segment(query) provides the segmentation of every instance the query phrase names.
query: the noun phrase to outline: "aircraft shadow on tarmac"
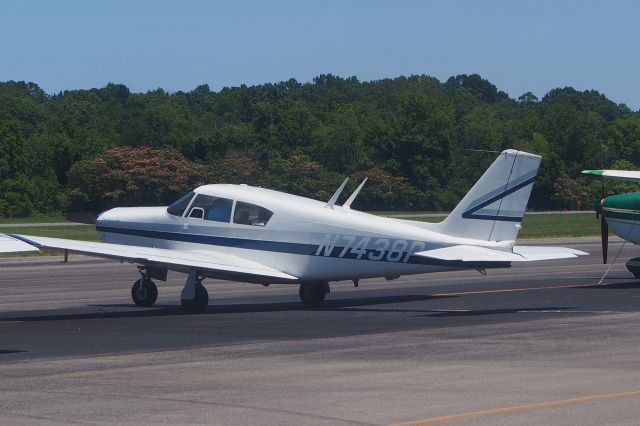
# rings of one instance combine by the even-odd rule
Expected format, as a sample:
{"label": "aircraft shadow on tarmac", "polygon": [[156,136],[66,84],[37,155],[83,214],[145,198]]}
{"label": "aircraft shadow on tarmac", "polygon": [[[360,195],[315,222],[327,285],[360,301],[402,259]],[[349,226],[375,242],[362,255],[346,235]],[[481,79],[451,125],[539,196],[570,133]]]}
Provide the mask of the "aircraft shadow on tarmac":
{"label": "aircraft shadow on tarmac", "polygon": [[[299,302],[287,302],[219,305],[210,305],[205,312],[197,315],[248,313],[297,311],[369,311],[392,312],[416,312],[421,313],[440,312],[427,309],[409,309],[395,308],[391,309],[377,308],[362,308],[368,306],[435,300],[458,297],[453,295],[432,296],[428,295],[399,295],[329,300],[325,301],[321,307],[308,307]],[[42,315],[29,315],[21,317],[2,318],[2,321],[50,321],[88,319],[105,319],[143,317],[192,315],[184,311],[180,305],[157,305],[152,308],[138,308],[134,311],[108,311],[109,308],[136,308],[131,304],[100,304],[91,306],[97,308],[96,312],[84,313],[73,313]]]}
{"label": "aircraft shadow on tarmac", "polygon": [[0,355],[10,354],[23,353],[27,351],[21,350],[10,350],[0,349]]}
{"label": "aircraft shadow on tarmac", "polygon": [[[579,289],[600,289],[604,290],[609,289],[640,289],[640,281],[636,280],[631,281],[617,282],[612,283],[602,284],[597,284],[586,286],[583,285],[574,287],[572,288]],[[609,280],[609,278],[606,279]]]}

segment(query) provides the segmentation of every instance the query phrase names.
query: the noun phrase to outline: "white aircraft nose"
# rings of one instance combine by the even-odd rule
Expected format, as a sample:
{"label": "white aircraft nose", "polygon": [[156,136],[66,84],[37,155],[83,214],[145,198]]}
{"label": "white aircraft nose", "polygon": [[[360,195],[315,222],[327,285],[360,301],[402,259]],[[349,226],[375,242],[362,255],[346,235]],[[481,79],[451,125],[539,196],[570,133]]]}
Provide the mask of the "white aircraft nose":
{"label": "white aircraft nose", "polygon": [[154,223],[163,215],[166,210],[166,207],[121,207],[105,211],[98,216],[96,220],[96,225],[105,225],[121,223],[135,223],[137,224]]}
{"label": "white aircraft nose", "polygon": [[115,215],[113,211],[117,209],[112,209],[103,212],[98,215],[96,219],[96,225],[104,224],[105,222],[109,222],[117,220],[116,213]]}

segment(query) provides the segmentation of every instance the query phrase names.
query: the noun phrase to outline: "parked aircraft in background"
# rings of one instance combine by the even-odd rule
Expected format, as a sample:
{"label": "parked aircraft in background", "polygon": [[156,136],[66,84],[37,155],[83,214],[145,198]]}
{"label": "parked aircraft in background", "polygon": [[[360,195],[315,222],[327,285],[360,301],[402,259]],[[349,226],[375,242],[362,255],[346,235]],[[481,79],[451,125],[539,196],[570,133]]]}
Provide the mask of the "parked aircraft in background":
{"label": "parked aircraft in background", "polygon": [[304,304],[319,305],[330,290],[328,282],[350,280],[357,286],[360,278],[385,277],[390,280],[403,275],[469,268],[483,271],[487,268],[510,267],[512,262],[567,258],[587,253],[567,248],[518,246],[515,242],[541,159],[538,155],[506,149],[494,162],[449,216],[439,224],[379,217],[351,209],[351,205],[363,186],[364,181],[341,207],[335,204],[346,184],[346,179],[327,203],[271,190],[243,185],[204,185],[190,192],[168,207],[115,208],[98,215],[96,228],[103,242],[91,242],[13,234],[5,239],[17,245],[22,242],[37,247],[51,248],[137,263],[141,274],[131,291],[134,304],[151,307],[156,301],[158,290],[152,279],[165,280],[168,270],[186,273],[188,277],[181,294],[182,305],[189,312],[202,312],[208,304],[208,293],[201,281],[207,277],[269,285],[274,283],[299,285],[299,295]]}
{"label": "parked aircraft in background", "polygon": [[[609,226],[619,238],[635,243],[640,244],[640,198],[640,192],[632,192],[603,197],[596,207],[596,215],[601,221],[601,231],[603,263],[607,263],[608,241]],[[588,175],[598,176],[606,180],[618,180],[640,182],[640,171],[612,170],[585,170],[581,173]],[[636,278],[640,278],[640,258],[632,258],[626,262],[626,267]]]}

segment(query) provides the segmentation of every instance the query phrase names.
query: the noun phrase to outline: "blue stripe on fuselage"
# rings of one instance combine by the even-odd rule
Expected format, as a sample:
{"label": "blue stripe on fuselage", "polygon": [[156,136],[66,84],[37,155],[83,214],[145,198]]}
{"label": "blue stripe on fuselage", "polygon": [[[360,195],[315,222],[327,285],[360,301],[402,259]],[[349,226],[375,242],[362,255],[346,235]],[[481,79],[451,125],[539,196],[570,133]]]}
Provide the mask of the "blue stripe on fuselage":
{"label": "blue stripe on fuselage", "polygon": [[174,232],[115,227],[96,226],[96,230],[100,232],[121,234],[175,241],[239,248],[305,255],[314,255],[319,246],[316,245],[298,243],[256,240],[195,234],[179,232]]}
{"label": "blue stripe on fuselage", "polygon": [[[135,236],[167,240],[246,249],[293,254],[359,260],[368,260],[368,253],[380,254],[378,249],[366,249],[367,254],[360,258],[348,249],[342,257],[340,255],[346,247],[336,246],[328,254],[316,254],[320,246],[312,244],[258,240],[184,233],[185,232],[174,232],[117,227],[110,227],[97,225],[96,230],[100,232]],[[393,263],[403,263],[466,268],[490,268],[509,267],[511,262],[475,262],[447,261],[411,255],[406,251],[396,260],[387,260],[385,255],[377,261],[381,261]],[[409,256],[406,262],[401,261]]]}

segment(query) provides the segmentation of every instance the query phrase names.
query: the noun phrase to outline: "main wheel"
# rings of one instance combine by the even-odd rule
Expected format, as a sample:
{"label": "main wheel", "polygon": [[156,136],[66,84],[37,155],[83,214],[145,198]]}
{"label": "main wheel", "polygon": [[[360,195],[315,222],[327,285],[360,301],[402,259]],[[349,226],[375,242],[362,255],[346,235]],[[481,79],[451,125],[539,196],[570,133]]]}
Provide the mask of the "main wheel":
{"label": "main wheel", "polygon": [[141,278],[136,281],[132,287],[131,291],[131,295],[134,303],[138,306],[144,307],[148,307],[153,306],[157,299],[158,293],[157,288],[155,284],[151,279],[147,278]]}
{"label": "main wheel", "polygon": [[635,276],[633,277],[640,279],[640,257],[630,259],[626,262],[626,266],[629,271],[630,272]]}
{"label": "main wheel", "polygon": [[320,284],[304,284],[300,285],[299,291],[299,295],[301,300],[304,304],[312,306],[316,306],[322,303],[326,296],[328,284],[322,283]]}
{"label": "main wheel", "polygon": [[187,312],[192,313],[201,313],[205,311],[208,305],[209,298],[208,297],[208,293],[205,287],[201,284],[196,284],[195,291],[195,298],[192,300],[187,300],[181,299],[181,303],[183,307]]}

